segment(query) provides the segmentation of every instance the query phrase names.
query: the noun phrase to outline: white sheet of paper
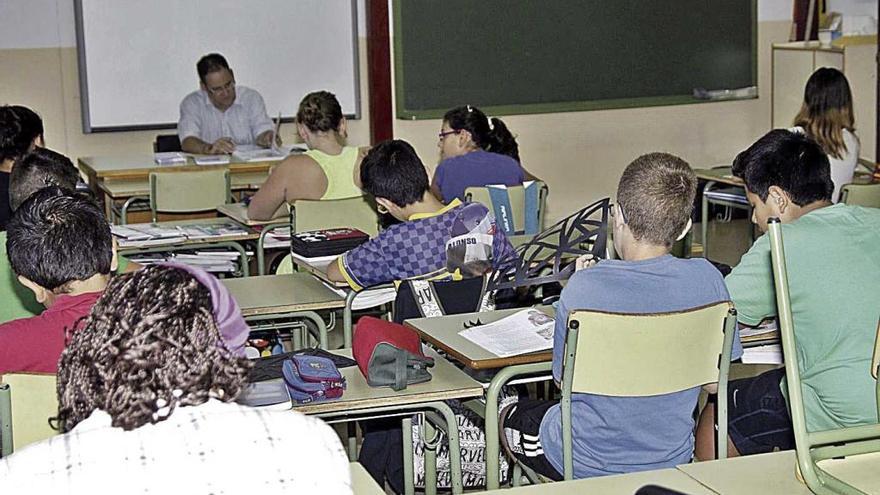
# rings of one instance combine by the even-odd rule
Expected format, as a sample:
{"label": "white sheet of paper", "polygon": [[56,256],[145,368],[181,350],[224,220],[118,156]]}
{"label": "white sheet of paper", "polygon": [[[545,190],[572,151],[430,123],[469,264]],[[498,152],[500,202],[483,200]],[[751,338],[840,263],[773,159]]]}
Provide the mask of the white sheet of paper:
{"label": "white sheet of paper", "polygon": [[552,349],[555,320],[548,315],[534,308],[528,308],[497,321],[463,330],[458,333],[462,336],[501,358]]}

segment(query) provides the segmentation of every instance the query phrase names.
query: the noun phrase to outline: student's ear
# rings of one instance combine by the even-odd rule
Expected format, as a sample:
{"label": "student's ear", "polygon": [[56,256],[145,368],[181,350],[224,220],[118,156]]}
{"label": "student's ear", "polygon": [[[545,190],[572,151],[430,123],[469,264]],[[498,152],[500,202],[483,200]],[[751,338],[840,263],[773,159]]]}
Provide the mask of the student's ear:
{"label": "student's ear", "polygon": [[19,282],[33,292],[38,303],[45,305],[45,303],[51,295],[51,291],[48,290],[36,283],[23,276],[19,275],[17,278]]}
{"label": "student's ear", "polygon": [[337,133],[344,139],[347,139],[347,119],[343,116],[337,129]]}
{"label": "student's ear", "polygon": [[34,138],[32,142],[29,150],[31,151],[37,148],[43,148],[45,147],[45,143],[44,136],[41,134]]}
{"label": "student's ear", "polygon": [[296,124],[297,128],[297,132],[302,141],[308,143],[308,130],[305,125],[301,124],[302,123],[298,123]]}
{"label": "student's ear", "polygon": [[784,215],[791,202],[789,195],[784,190],[777,186],[773,185],[768,188],[768,195],[766,203],[780,216]]}
{"label": "student's ear", "polygon": [[692,227],[692,220],[693,219],[689,218],[683,230],[682,231],[676,239],[676,241],[679,241],[685,238],[685,237],[688,233]]}
{"label": "student's ear", "polygon": [[459,146],[466,149],[469,145],[477,146],[473,139],[473,135],[468,130],[462,129],[456,135]]}
{"label": "student's ear", "polygon": [[614,209],[612,217],[614,228],[620,228],[625,225],[625,221],[624,216],[622,210],[618,204],[614,204]]}
{"label": "student's ear", "polygon": [[112,244],[111,248],[112,250],[112,254],[110,270],[111,273],[115,273],[118,268],[118,247],[116,238],[114,237],[112,240]]}
{"label": "student's ear", "polygon": [[378,208],[379,212],[384,214],[390,212],[396,205],[391,201],[385,198],[377,197],[375,198]]}

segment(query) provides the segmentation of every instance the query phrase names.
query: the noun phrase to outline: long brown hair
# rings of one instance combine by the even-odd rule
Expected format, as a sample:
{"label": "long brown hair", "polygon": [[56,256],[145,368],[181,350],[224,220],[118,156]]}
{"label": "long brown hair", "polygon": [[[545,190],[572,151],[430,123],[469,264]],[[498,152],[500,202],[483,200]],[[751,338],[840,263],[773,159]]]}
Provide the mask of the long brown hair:
{"label": "long brown hair", "polygon": [[819,143],[827,154],[835,158],[842,159],[847,150],[843,137],[843,129],[855,131],[851,91],[846,77],[838,69],[824,67],[815,71],[808,80],[805,88],[803,105],[794,120],[794,125],[803,127],[807,135]]}

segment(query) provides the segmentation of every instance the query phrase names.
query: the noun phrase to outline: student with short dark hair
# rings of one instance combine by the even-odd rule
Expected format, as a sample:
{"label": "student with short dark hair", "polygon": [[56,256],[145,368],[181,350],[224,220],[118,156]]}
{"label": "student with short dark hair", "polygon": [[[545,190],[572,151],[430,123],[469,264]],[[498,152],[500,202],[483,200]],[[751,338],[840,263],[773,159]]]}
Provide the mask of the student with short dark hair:
{"label": "student with short dark hair", "polygon": [[167,264],[116,277],[92,309],[81,330],[72,335],[58,368],[58,425],[62,434],[18,451],[0,461],[0,493],[91,493],[102,486],[114,491],[145,493],[248,493],[256,487],[261,494],[286,493],[348,495],[352,493],[347,458],[334,431],[318,419],[293,411],[269,411],[237,404],[233,402],[246,387],[250,364],[243,352],[249,330],[234,299],[215,276],[193,267]]}
{"label": "student with short dark hair", "polygon": [[[803,134],[774,129],[736,157],[732,173],[743,180],[753,212],[752,221],[764,232],[769,218],[778,218],[782,225],[792,311],[808,432],[877,423],[875,384],[869,370],[879,314],[875,296],[880,288],[880,263],[872,253],[880,241],[880,210],[832,203],[833,185],[828,158],[822,147]],[[795,448],[784,390],[785,370],[780,368],[750,379],[732,381],[729,386],[729,455],[761,453]],[[726,279],[741,324],[754,325],[777,314],[776,301],[768,235],[758,239]],[[708,460],[714,456],[714,412],[706,407],[699,423],[697,457]]]}
{"label": "student with short dark hair", "polygon": [[9,191],[10,177],[15,161],[36,147],[44,146],[42,121],[36,113],[26,107],[14,105],[5,105],[0,108],[0,231],[4,230],[11,213],[9,202]]}
{"label": "student with short dark hair", "polygon": [[274,167],[269,177],[252,198],[248,207],[248,215],[250,219],[263,220],[271,218],[281,205],[301,199],[316,200],[328,200],[349,198],[361,196],[359,173],[359,166],[369,147],[346,146],[347,132],[347,123],[336,96],[326,91],[318,91],[306,95],[300,103],[296,118],[297,131],[309,149],[303,154],[291,155]]}
{"label": "student with short dark hair", "polygon": [[66,334],[78,330],[78,321],[87,314],[106,286],[112,270],[116,268],[115,250],[110,229],[101,209],[91,200],[79,194],[53,186],[36,192],[23,202],[13,215],[8,226],[6,246],[10,264],[19,281],[33,293],[37,301],[47,308],[40,315],[8,322],[0,325],[0,373],[18,371],[54,372],[65,341]]}
{"label": "student with short dark hair", "polygon": [[[563,290],[556,313],[552,367],[552,374],[558,383],[561,379],[569,312],[578,309],[631,313],[653,313],[685,310],[730,299],[720,274],[705,258],[681,259],[669,254],[674,242],[685,235],[691,226],[691,215],[697,180],[689,165],[680,158],[664,153],[652,153],[639,157],[627,166],[620,178],[613,218],[614,246],[621,258],[604,260],[574,273]],[[574,477],[581,478],[672,467],[690,462],[694,447],[694,412],[701,387],[651,397],[614,397],[589,394],[572,394],[572,424]],[[562,479],[563,465],[560,401],[522,399],[501,411],[502,443],[509,455],[540,473],[557,480]],[[743,351],[736,335],[732,358],[737,359]]]}
{"label": "student with short dark hair", "polygon": [[445,206],[430,193],[426,170],[412,146],[400,139],[380,143],[371,149],[361,164],[360,175],[363,190],[374,196],[381,212],[387,212],[402,223],[391,226],[366,243],[344,254],[328,266],[328,275],[332,280],[347,281],[355,290],[392,281],[418,278],[462,280],[468,267],[456,265],[448,254],[456,250],[456,239],[468,237],[475,241],[472,247],[470,261],[483,260],[487,270],[513,250],[502,229],[496,229],[494,217],[485,206],[478,203],[462,204],[458,199]]}
{"label": "student with short dark hair", "polygon": [[468,105],[451,109],[444,116],[439,136],[440,162],[435,171],[431,189],[434,195],[446,204],[457,198],[463,201],[465,188],[498,184],[512,186],[519,185],[526,180],[537,179],[525,170],[520,163],[519,148],[515,138],[501,119],[488,117],[478,108]]}
{"label": "student with short dark hair", "polygon": [[244,86],[236,86],[233,72],[225,58],[216,52],[203,56],[196,65],[200,83],[200,89],[187,95],[180,104],[180,115],[178,123],[178,134],[183,151],[200,154],[231,154],[238,145],[255,145],[263,147],[271,147],[273,137],[280,145],[280,138],[273,135],[274,126],[267,114],[262,96],[256,91]]}

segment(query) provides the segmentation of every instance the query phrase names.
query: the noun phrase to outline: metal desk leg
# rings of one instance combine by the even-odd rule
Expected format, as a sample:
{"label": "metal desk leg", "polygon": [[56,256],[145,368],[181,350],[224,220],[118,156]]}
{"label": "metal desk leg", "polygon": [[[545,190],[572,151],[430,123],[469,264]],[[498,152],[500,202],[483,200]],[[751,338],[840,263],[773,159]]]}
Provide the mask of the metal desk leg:
{"label": "metal desk leg", "polygon": [[[425,495],[436,495],[437,489],[437,451],[439,448],[439,442],[436,442],[437,438],[437,432],[431,422],[426,419],[423,422],[425,447],[424,451],[425,491]],[[454,451],[450,449],[449,454],[451,458]]]}
{"label": "metal desk leg", "polygon": [[260,233],[257,244],[256,252],[258,272],[259,275],[265,275],[267,267],[265,265],[265,240],[268,234],[280,227],[286,227],[290,224],[286,223],[275,223],[264,225]]}
{"label": "metal desk leg", "polygon": [[350,289],[346,295],[345,304],[343,311],[343,326],[344,348],[352,348],[352,332],[353,328],[352,315],[352,310],[353,302],[357,294],[358,293]]}
{"label": "metal desk leg", "polygon": [[552,369],[552,362],[541,362],[528,364],[508,366],[500,370],[492,379],[486,393],[485,426],[486,448],[486,476],[487,490],[498,489],[500,484],[499,477],[499,461],[500,447],[499,443],[498,400],[502,387],[515,376],[525,374],[547,372]]}
{"label": "metal desk leg", "polygon": [[703,257],[708,259],[708,224],[709,218],[708,200],[705,195],[716,183],[715,181],[709,181],[704,185],[701,201],[701,232],[702,236],[701,240],[703,251]]}
{"label": "metal desk leg", "polygon": [[[319,333],[319,346],[323,349],[328,349],[328,334],[327,327],[322,317],[314,311],[297,311],[283,314],[251,316],[245,319],[250,322],[253,321],[273,320],[280,319],[287,320],[296,318],[299,319],[307,319],[313,322],[317,328]],[[294,335],[294,344],[296,347],[296,335]]]}
{"label": "metal desk leg", "polygon": [[414,495],[414,491],[415,479],[413,462],[414,456],[412,445],[412,420],[409,415],[401,420],[402,434],[403,469],[404,485],[404,495]]}

